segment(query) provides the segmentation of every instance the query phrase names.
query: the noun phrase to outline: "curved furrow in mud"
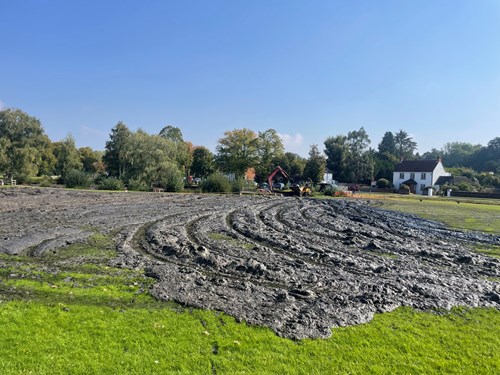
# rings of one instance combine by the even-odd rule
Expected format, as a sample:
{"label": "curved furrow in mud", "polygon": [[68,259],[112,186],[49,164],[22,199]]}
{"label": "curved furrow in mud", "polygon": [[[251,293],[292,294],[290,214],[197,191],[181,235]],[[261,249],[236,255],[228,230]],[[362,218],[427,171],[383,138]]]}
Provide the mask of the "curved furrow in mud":
{"label": "curved furrow in mud", "polygon": [[332,327],[356,324],[370,320],[376,312],[390,311],[399,306],[409,306],[424,310],[464,305],[500,308],[500,261],[471,251],[471,247],[480,244],[500,244],[500,236],[449,230],[442,225],[409,215],[377,209],[361,201],[229,195],[183,195],[136,193],[108,193],[16,188],[0,190],[0,252],[38,257],[50,255],[52,249],[81,241],[97,231],[115,238],[118,254],[110,265],[141,269],[158,280],[150,292],[159,299],[174,300],[187,305],[220,310],[253,324],[268,326],[281,336],[294,338],[329,337]]}

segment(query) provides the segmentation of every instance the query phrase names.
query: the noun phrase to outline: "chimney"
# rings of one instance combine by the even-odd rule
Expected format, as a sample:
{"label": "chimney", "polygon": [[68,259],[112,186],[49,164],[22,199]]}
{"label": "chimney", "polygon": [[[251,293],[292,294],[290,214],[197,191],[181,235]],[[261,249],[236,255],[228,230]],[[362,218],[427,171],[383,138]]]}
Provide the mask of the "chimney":
{"label": "chimney", "polygon": [[441,162],[442,161],[441,156],[438,156],[437,158],[437,162]]}

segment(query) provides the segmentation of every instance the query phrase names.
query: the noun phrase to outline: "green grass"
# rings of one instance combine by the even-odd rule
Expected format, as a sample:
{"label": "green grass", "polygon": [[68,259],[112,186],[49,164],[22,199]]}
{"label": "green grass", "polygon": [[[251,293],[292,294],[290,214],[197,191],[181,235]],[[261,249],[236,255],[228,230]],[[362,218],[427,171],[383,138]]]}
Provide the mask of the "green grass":
{"label": "green grass", "polygon": [[[0,254],[0,374],[300,374],[430,374],[434,373],[477,374],[500,374],[500,311],[493,309],[474,309],[456,308],[448,312],[418,312],[409,308],[400,308],[390,313],[378,314],[370,323],[346,328],[334,328],[331,339],[294,341],[277,337],[270,329],[249,326],[219,312],[194,309],[154,300],[147,292],[155,280],[144,276],[143,271],[112,268],[105,264],[115,254],[113,244],[107,237],[96,234],[86,243],[75,244],[50,252],[39,258]],[[208,236],[215,241],[238,241],[230,236],[213,233]],[[70,261],[78,258],[79,264]]]}
{"label": "green grass", "polygon": [[20,261],[15,256],[3,256],[1,280],[0,324],[2,328],[0,366],[2,374],[34,373],[39,374],[137,373],[222,374],[303,374],[348,373],[366,374],[473,373],[493,374],[500,372],[500,313],[493,309],[471,309],[457,308],[449,312],[425,313],[406,308],[400,308],[391,313],[378,315],[370,323],[353,327],[334,329],[331,339],[294,341],[278,337],[268,329],[249,326],[221,313],[181,307],[173,303],[161,303],[148,296],[147,289],[153,281],[138,271],[117,269],[95,264],[93,270],[53,272],[52,268],[31,259]]}

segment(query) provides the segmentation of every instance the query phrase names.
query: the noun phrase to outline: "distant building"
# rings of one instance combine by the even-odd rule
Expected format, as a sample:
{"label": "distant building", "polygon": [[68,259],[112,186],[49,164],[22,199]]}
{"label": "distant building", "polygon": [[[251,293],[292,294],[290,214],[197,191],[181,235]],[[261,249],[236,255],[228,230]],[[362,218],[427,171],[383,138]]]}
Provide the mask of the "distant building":
{"label": "distant building", "polygon": [[[395,188],[399,189],[400,185],[404,184],[409,186],[412,193],[419,194],[423,194],[427,189],[432,187],[435,188],[440,177],[449,177],[452,175],[446,172],[441,161],[441,157],[434,160],[403,160],[395,166],[395,169],[393,175],[393,183]],[[439,180],[443,181],[444,179]]]}

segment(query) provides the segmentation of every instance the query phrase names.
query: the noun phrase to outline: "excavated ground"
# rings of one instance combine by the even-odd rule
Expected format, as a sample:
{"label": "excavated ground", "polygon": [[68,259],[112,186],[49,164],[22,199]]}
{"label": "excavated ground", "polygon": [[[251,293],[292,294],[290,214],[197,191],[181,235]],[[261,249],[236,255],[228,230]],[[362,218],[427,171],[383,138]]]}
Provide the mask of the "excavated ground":
{"label": "excavated ground", "polygon": [[0,189],[0,252],[37,257],[72,243],[82,241],[97,231],[113,236],[116,240],[118,255],[110,265],[124,267],[145,268],[147,274],[158,279],[151,293],[159,299],[176,301],[186,305],[223,311],[251,324],[268,326],[281,336],[297,339],[309,337],[329,337],[332,327],[358,324],[371,320],[374,313],[390,311],[402,305],[424,310],[462,305],[500,308],[500,261],[471,251],[473,245],[500,245],[500,236],[450,230],[437,223],[394,212],[377,209],[360,201],[248,196],[187,195],[88,192],[47,189]]}

